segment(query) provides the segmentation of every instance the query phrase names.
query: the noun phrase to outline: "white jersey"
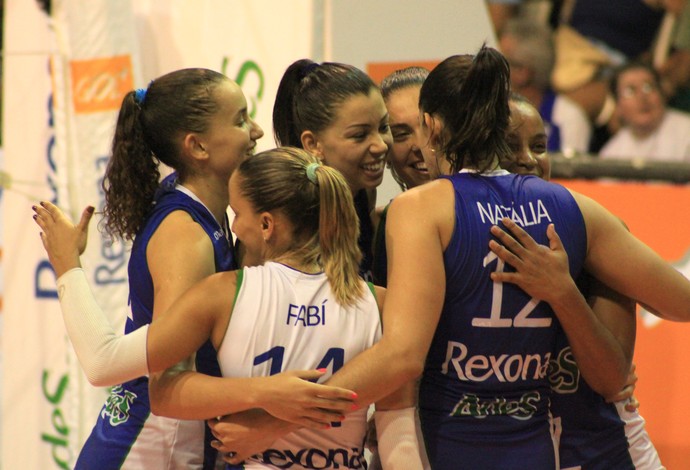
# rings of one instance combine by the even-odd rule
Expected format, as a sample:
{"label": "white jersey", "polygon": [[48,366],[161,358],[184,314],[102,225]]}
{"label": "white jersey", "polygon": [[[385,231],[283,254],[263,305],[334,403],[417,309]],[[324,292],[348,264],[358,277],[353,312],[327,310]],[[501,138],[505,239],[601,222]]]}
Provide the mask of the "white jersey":
{"label": "white jersey", "polygon": [[[246,377],[267,376],[289,370],[328,368],[328,372],[319,381],[324,381],[351,359],[378,341],[381,335],[380,317],[375,297],[366,286],[364,297],[351,307],[344,307],[336,301],[325,274],[307,274],[275,262],[268,262],[263,266],[244,268],[238,275],[238,286],[233,311],[225,337],[218,351],[218,360],[224,377]],[[247,461],[244,468],[353,468],[366,468],[363,445],[366,431],[366,408],[348,414],[343,423],[335,423],[330,430],[303,429],[287,435],[273,443],[271,448]]]}

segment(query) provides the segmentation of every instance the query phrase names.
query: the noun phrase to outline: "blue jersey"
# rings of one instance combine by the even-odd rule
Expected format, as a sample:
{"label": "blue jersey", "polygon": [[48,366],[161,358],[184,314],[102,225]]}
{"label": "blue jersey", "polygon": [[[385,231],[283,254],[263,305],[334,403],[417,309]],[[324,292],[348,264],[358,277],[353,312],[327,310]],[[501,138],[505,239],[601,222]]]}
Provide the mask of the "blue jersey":
{"label": "blue jersey", "polygon": [[[176,468],[181,458],[189,468],[202,468],[209,469],[214,467],[217,453],[210,445],[211,435],[204,422],[182,421],[154,416],[150,412],[147,377],[141,377],[114,388],[81,452],[76,465],[76,469],[162,468]],[[174,211],[184,210],[204,229],[213,243],[216,271],[227,271],[236,268],[232,247],[227,237],[229,231],[226,220],[222,228],[206,207],[200,202],[176,187],[176,174],[172,174],[163,181],[155,197],[155,204],[135,238],[128,266],[130,292],[129,299],[131,314],[125,325],[125,333],[129,333],[152,321],[154,292],[153,283],[147,262],[146,252],[149,241],[165,217]],[[196,369],[205,374],[220,376],[220,370],[216,358],[216,351],[208,341],[196,354]],[[202,437],[206,441],[202,450]]]}
{"label": "blue jersey", "polygon": [[512,269],[489,250],[490,228],[507,216],[524,229],[540,244],[548,245],[546,231],[548,224],[554,223],[568,254],[571,274],[578,277],[586,252],[586,234],[583,217],[572,195],[563,187],[532,176],[513,175],[501,170],[485,175],[464,172],[448,177],[455,189],[455,227],[444,256],[446,290],[443,308],[428,355],[421,383],[419,401],[423,433],[431,465],[435,469],[511,469],[552,470],[556,465],[556,453],[549,415],[550,390],[547,371],[555,345],[558,324],[549,305],[531,298],[515,285],[495,283],[490,280],[490,272]]}
{"label": "blue jersey", "polygon": [[582,378],[564,332],[560,332],[557,341],[557,351],[550,374],[554,392],[552,397],[551,408],[556,424],[555,428],[560,432],[559,445],[561,468],[579,467],[589,470],[635,470],[628,449],[628,442],[625,432],[625,424],[619,416],[615,404],[607,403],[604,398],[589,387]]}
{"label": "blue jersey", "polygon": [[[658,456],[644,428],[644,422],[637,412],[627,412],[622,404],[607,403],[604,397],[593,390],[582,377],[564,331],[560,329],[557,335],[556,351],[549,374],[552,389],[551,408],[559,440],[560,465],[562,469],[579,468],[586,470],[628,470],[657,469],[662,468]],[[590,276],[584,273],[577,282],[585,297],[589,290]]]}

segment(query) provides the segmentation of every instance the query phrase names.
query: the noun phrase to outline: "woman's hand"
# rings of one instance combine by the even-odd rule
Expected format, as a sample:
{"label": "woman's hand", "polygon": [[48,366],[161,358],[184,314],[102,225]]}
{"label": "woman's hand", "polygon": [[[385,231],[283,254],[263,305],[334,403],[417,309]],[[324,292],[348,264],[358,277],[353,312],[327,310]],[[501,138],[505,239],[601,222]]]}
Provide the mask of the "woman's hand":
{"label": "woman's hand", "polygon": [[612,397],[606,397],[606,401],[609,403],[625,401],[625,409],[630,412],[632,412],[639,408],[640,404],[636,397],[634,396],[634,392],[638,378],[635,371],[636,365],[632,363],[626,383],[622,390]]}
{"label": "woman's hand", "polygon": [[261,394],[259,398],[259,406],[275,417],[285,421],[312,428],[322,429],[330,427],[331,423],[342,421],[346,413],[358,409],[354,402],[357,397],[356,393],[346,389],[313,383],[325,373],[325,369],[313,370],[288,371],[266,378],[266,383],[261,386]]}
{"label": "woman's hand", "polygon": [[220,452],[224,461],[231,464],[239,464],[246,459],[269,448],[274,441],[284,435],[297,429],[298,426],[281,421],[259,409],[255,409],[209,420],[207,422],[215,439],[211,445]]}
{"label": "woman's hand", "polygon": [[33,217],[41,229],[41,239],[57,278],[74,267],[80,267],[79,257],[86,248],[88,233],[88,226],[94,211],[94,206],[89,206],[84,209],[78,225],[74,225],[58,207],[47,201],[42,201],[39,206],[31,206],[35,213]]}
{"label": "woman's hand", "polygon": [[491,232],[500,243],[493,240],[489,241],[489,248],[500,259],[515,268],[516,272],[491,272],[491,278],[496,282],[505,282],[514,283],[531,296],[537,299],[552,303],[558,301],[558,296],[577,288],[569,272],[568,256],[552,223],[548,226],[547,233],[550,243],[549,247],[539,244],[525,231],[509,219],[503,219],[503,224],[512,234],[496,226],[491,226]]}

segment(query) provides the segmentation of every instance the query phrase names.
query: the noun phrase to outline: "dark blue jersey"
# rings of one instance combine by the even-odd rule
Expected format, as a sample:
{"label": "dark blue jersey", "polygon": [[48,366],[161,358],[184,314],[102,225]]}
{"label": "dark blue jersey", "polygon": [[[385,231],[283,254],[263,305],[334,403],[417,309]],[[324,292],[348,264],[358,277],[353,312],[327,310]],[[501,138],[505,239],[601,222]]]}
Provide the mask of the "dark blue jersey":
{"label": "dark blue jersey", "polygon": [[[616,405],[606,402],[605,398],[593,390],[582,377],[564,331],[560,329],[557,334],[556,353],[553,357],[549,377],[553,391],[551,403],[551,409],[559,431],[559,448],[561,467],[565,468],[581,466],[585,470],[635,470],[629,448],[629,443],[625,431],[625,423],[619,415]],[[578,280],[578,286],[587,298],[591,279],[587,273],[583,273]]]}
{"label": "dark blue jersey", "polygon": [[[102,410],[95,426],[83,448],[76,465],[76,469],[117,469],[123,466],[146,468],[169,468],[170,452],[190,455],[190,462],[196,462],[194,453],[201,454],[201,436],[205,437],[203,457],[203,469],[213,469],[217,452],[210,446],[211,434],[204,422],[181,421],[158,417],[151,414],[148,393],[148,377],[141,377],[115,387]],[[129,333],[152,321],[153,311],[154,288],[146,256],[149,241],[161,223],[171,212],[181,210],[186,212],[205,230],[213,244],[216,271],[226,271],[237,268],[231,244],[228,239],[229,230],[227,220],[221,226],[206,207],[190,195],[176,188],[176,173],[163,180],[155,197],[155,203],[138,233],[133,244],[128,267],[130,293],[129,298],[131,316],[126,320],[125,333]],[[221,376],[216,357],[216,351],[208,341],[196,354],[196,369],[208,375]]]}
{"label": "dark blue jersey", "polygon": [[507,216],[524,229],[540,244],[549,245],[545,229],[553,222],[568,254],[571,274],[575,277],[579,275],[586,252],[586,232],[583,217],[572,195],[563,187],[532,176],[513,175],[501,170],[486,175],[464,172],[448,177],[455,189],[455,227],[444,256],[446,291],[443,309],[427,359],[420,390],[420,411],[424,436],[433,469],[510,469],[550,470],[555,468],[556,453],[549,416],[550,389],[547,372],[556,343],[558,323],[549,305],[533,299],[515,285],[495,283],[490,279],[490,272],[513,270],[489,251],[490,227]]}

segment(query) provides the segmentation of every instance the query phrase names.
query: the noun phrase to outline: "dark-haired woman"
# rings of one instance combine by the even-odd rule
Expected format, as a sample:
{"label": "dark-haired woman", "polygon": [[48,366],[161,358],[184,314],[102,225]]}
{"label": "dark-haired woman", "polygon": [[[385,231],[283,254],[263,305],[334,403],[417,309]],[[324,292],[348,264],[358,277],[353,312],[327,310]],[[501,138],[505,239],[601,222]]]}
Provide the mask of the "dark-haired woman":
{"label": "dark-haired woman", "polygon": [[359,273],[366,279],[370,281],[373,258],[372,251],[374,232],[371,216],[376,200],[376,189],[383,180],[386,156],[392,144],[387,110],[379,89],[367,74],[351,65],[329,62],[319,64],[307,59],[301,59],[290,65],[284,73],[277,92],[273,113],[273,125],[276,143],[280,145],[302,148],[316,155],[327,165],[337,169],[343,174],[352,191],[360,225],[360,236],[359,245],[363,255]]}

